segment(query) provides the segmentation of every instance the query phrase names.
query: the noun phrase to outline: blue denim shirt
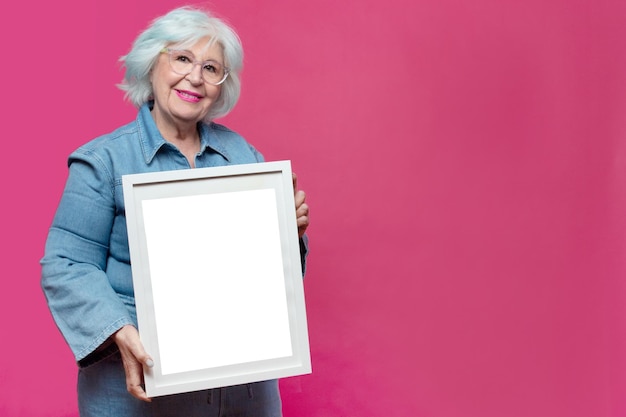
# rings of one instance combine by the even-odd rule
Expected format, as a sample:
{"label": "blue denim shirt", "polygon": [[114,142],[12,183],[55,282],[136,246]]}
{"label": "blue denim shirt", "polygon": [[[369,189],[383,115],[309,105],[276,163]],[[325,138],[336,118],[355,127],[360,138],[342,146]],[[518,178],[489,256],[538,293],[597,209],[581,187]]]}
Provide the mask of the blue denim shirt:
{"label": "blue denim shirt", "polygon": [[[42,287],[56,323],[81,366],[86,366],[115,349],[108,338],[125,324],[137,325],[123,195],[122,175],[129,174],[191,168],[187,159],[177,148],[162,137],[150,113],[150,104],[145,104],[140,109],[136,120],[108,134],[95,139],[74,151],[68,159],[69,176],[47,239],[42,265]],[[201,148],[195,159],[196,168],[262,162],[263,156],[239,135],[221,125],[199,123]]]}

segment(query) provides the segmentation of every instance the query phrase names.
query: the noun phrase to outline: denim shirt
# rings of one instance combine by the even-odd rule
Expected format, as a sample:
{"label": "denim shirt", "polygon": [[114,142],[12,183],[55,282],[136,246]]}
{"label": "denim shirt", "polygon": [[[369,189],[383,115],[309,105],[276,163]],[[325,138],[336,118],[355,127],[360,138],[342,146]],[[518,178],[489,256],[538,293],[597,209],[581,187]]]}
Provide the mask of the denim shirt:
{"label": "denim shirt", "polygon": [[[186,158],[174,145],[165,140],[158,130],[150,112],[150,102],[140,108],[136,120],[108,134],[95,139],[80,147],[68,157],[69,173],[63,194],[48,235],[42,264],[42,287],[54,319],[80,366],[88,366],[116,349],[109,337],[124,325],[137,325],[126,224],[122,182],[122,176],[129,174],[191,168]],[[221,125],[198,123],[202,147],[195,158],[196,168],[263,162],[263,156],[239,135]],[[306,241],[301,241],[301,253],[306,253]]]}

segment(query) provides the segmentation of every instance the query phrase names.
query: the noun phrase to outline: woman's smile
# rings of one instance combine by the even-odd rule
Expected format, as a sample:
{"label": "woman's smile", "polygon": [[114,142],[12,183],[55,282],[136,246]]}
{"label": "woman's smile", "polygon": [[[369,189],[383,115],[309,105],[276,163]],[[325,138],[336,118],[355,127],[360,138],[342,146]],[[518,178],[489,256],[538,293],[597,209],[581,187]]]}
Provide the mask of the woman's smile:
{"label": "woman's smile", "polygon": [[178,96],[179,97],[183,100],[187,102],[195,103],[199,102],[202,98],[202,95],[190,91],[175,89],[174,90]]}

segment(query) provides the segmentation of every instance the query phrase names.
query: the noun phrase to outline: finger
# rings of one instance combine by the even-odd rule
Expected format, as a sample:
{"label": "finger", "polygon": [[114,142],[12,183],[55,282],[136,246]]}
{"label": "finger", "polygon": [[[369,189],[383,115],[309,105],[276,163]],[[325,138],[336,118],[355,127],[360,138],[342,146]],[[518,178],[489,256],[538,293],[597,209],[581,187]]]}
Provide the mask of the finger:
{"label": "finger", "polygon": [[297,219],[297,225],[299,230],[304,229],[306,229],[309,225],[309,220],[308,216],[302,216]]}
{"label": "finger", "polygon": [[304,224],[298,226],[298,237],[301,238],[303,237],[308,227],[308,221],[306,221],[302,223]]}
{"label": "finger", "polygon": [[293,171],[292,173],[292,180],[294,192],[297,190],[297,176]]}
{"label": "finger", "polygon": [[301,205],[297,207],[296,212],[296,217],[299,218],[303,216],[308,216],[309,214],[309,207],[306,203],[302,203]]}
{"label": "finger", "polygon": [[142,364],[134,356],[131,351],[124,346],[120,344],[120,351],[124,368],[125,374],[127,391],[134,397],[140,400],[149,402],[151,401],[145,392],[142,385],[143,383],[143,371]]}
{"label": "finger", "polygon": [[308,206],[304,203],[297,212],[297,225],[299,238],[303,236],[310,223],[309,212]]}
{"label": "finger", "polygon": [[151,399],[147,395],[143,387],[143,370],[142,365],[138,361],[134,361],[132,359],[124,361],[126,378],[127,391],[134,397],[142,401],[151,402]]}
{"label": "finger", "polygon": [[305,202],[306,198],[306,194],[304,191],[300,190],[296,192],[295,191],[294,197],[296,209],[297,209]]}
{"label": "finger", "polygon": [[150,402],[151,400],[147,395],[143,387],[143,366],[152,367],[153,363],[152,359],[145,351],[139,337],[137,330],[134,326],[125,326],[115,334],[115,340],[119,348],[121,354],[125,372],[126,380],[127,390],[131,395],[140,400]]}

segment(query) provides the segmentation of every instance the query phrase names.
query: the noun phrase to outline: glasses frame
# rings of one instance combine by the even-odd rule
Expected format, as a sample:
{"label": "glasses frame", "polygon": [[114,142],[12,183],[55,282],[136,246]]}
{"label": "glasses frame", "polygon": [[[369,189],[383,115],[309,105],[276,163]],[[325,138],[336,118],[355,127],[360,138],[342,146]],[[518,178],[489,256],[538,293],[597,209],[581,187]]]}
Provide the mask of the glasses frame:
{"label": "glasses frame", "polygon": [[224,70],[224,75],[222,79],[218,82],[214,82],[206,80],[204,76],[204,72],[201,70],[201,77],[204,82],[213,85],[221,85],[228,77],[230,73],[230,68],[214,60],[197,61],[193,56],[192,65],[190,71],[186,73],[182,73],[175,70],[171,60],[173,59],[172,52],[188,52],[192,57],[193,55],[191,52],[183,50],[174,49],[166,47],[159,52],[162,53],[168,54],[168,60],[171,70],[177,74],[182,75],[187,75],[191,73],[197,65],[201,66],[205,63],[210,61],[218,64],[222,66]]}

